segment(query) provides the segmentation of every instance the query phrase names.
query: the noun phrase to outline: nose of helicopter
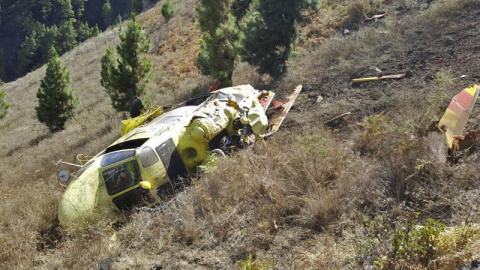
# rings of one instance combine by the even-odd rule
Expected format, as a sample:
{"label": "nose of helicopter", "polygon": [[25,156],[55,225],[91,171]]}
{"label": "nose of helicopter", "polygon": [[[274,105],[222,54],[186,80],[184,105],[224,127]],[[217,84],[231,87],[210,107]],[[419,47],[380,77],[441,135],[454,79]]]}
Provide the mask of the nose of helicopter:
{"label": "nose of helicopter", "polygon": [[71,227],[75,225],[81,225],[90,221],[94,218],[95,209],[97,205],[98,183],[99,180],[97,175],[92,174],[84,175],[75,180],[68,186],[59,203],[58,212],[58,217],[61,225],[65,227]]}

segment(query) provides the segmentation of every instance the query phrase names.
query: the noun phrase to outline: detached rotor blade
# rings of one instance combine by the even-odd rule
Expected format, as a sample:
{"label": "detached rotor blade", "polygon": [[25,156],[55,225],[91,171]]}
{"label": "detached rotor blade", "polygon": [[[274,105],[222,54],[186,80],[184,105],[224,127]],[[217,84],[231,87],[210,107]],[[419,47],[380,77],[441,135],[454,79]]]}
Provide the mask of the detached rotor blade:
{"label": "detached rotor blade", "polygon": [[283,105],[278,108],[278,109],[271,118],[269,122],[269,126],[268,128],[269,132],[265,136],[269,136],[278,131],[279,127],[280,127],[289,111],[293,105],[298,96],[302,89],[302,85],[298,85],[300,86],[297,86],[293,93],[288,97]]}
{"label": "detached rotor blade", "polygon": [[361,78],[353,79],[352,82],[355,83],[367,82],[372,81],[376,81],[390,79],[401,79],[405,77],[406,76],[406,72],[402,74],[386,75],[374,77]]}
{"label": "detached rotor blade", "polygon": [[463,131],[466,125],[475,103],[478,97],[480,87],[477,85],[471,85],[471,86],[463,90],[453,98],[440,121],[438,122],[439,127],[446,127],[446,138],[448,147],[452,148],[455,138],[455,136],[459,136],[463,134]]}

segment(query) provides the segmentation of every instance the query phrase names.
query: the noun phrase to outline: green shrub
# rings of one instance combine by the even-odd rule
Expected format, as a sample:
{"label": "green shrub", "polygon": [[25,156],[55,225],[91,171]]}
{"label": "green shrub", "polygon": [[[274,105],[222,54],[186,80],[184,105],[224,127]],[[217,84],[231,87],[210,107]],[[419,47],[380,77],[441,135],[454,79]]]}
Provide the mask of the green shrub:
{"label": "green shrub", "polygon": [[241,260],[239,263],[240,268],[243,270],[265,270],[269,267],[274,266],[270,263],[258,263],[253,260],[253,255],[250,253],[247,258],[246,260]]}
{"label": "green shrub", "polygon": [[423,226],[418,226],[418,221],[419,213],[408,213],[406,218],[394,232],[392,240],[392,248],[393,246],[392,255],[393,259],[399,259],[414,263],[420,263],[425,266],[440,255],[438,251],[439,239],[440,233],[445,229],[445,225],[442,223],[428,218]]}
{"label": "green shrub", "polygon": [[164,5],[163,5],[161,9],[161,13],[167,23],[168,23],[171,18],[175,15],[175,11],[173,7],[173,5],[170,0],[167,0]]}
{"label": "green shrub", "polygon": [[4,100],[4,92],[0,90],[0,119],[2,119],[6,116],[9,106]]}

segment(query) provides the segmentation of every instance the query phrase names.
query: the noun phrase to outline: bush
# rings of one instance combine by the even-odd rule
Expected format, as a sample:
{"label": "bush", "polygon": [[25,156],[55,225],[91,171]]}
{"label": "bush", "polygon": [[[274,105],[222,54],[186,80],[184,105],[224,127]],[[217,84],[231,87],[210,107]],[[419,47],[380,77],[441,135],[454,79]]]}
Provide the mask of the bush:
{"label": "bush", "polygon": [[392,240],[392,245],[393,249],[391,254],[393,261],[402,260],[412,263],[420,263],[424,266],[427,266],[429,262],[441,255],[437,250],[439,243],[439,237],[441,232],[445,229],[445,225],[442,223],[429,218],[423,226],[418,226],[418,221],[419,213],[408,213],[405,220],[397,228],[394,232]]}
{"label": "bush", "polygon": [[4,100],[4,92],[0,90],[0,119],[2,119],[6,116],[9,106]]}
{"label": "bush", "polygon": [[175,15],[175,11],[173,7],[173,5],[170,0],[167,0],[163,6],[162,5],[161,11],[162,15],[167,23],[168,23],[171,18]]}

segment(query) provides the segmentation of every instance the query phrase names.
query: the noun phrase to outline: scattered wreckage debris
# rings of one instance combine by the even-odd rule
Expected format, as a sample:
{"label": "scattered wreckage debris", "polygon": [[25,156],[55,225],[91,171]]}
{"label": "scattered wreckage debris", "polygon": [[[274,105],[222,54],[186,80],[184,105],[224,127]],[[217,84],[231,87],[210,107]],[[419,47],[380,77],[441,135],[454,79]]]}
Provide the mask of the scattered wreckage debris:
{"label": "scattered wreckage debris", "polygon": [[221,82],[222,81],[219,80],[215,81],[215,82],[209,90],[209,92],[212,92],[220,89],[221,87]]}
{"label": "scattered wreckage debris", "polygon": [[365,19],[365,22],[375,21],[376,20],[381,19],[386,17],[388,15],[385,13],[383,14],[378,14],[371,17]]}
{"label": "scattered wreckage debris", "polygon": [[324,99],[324,97],[323,97],[320,95],[319,95],[316,100],[317,105],[318,104],[321,103]]}
{"label": "scattered wreckage debris", "polygon": [[265,136],[269,136],[278,131],[279,128],[283,122],[286,116],[290,110],[300,93],[302,89],[302,85],[298,85],[300,86],[297,86],[293,93],[288,97],[287,98],[284,103],[280,105],[280,104],[277,103],[273,108],[274,112],[271,117],[269,129],[269,132]]}
{"label": "scattered wreckage debris", "polygon": [[351,112],[347,112],[339,115],[325,122],[324,125],[332,128],[335,127],[339,126],[344,120],[346,118],[350,115],[351,115]]}
{"label": "scattered wreckage debris", "polygon": [[[187,101],[164,113],[159,107],[155,107],[134,118],[127,119],[123,123],[120,138],[88,161],[85,165],[75,165],[81,167],[73,176],[74,180],[69,183],[59,203],[58,216],[61,226],[68,228],[81,228],[95,220],[97,216],[115,217],[119,210],[131,209],[136,206],[160,202],[183,186],[188,176],[196,173],[199,166],[210,156],[221,156],[248,146],[277,132],[302,89],[300,84],[284,102],[272,101],[276,93],[269,91],[258,91],[248,84],[222,89],[205,94]],[[58,176],[61,183],[66,185],[71,175],[67,170],[61,170]]]}
{"label": "scattered wreckage debris", "polygon": [[480,89],[480,85],[471,85],[454,96],[440,121],[435,124],[436,130],[445,135],[446,143],[449,149],[449,159],[453,164],[456,160],[457,152],[466,149],[470,147],[480,140],[480,130],[475,130],[464,134],[464,130],[479,94]]}
{"label": "scattered wreckage debris", "polygon": [[406,72],[406,73],[390,75],[380,75],[375,77],[371,77],[361,78],[352,79],[352,85],[354,85],[365,82],[378,81],[386,80],[391,79],[403,79],[403,78],[411,76],[411,74],[410,72]]}

